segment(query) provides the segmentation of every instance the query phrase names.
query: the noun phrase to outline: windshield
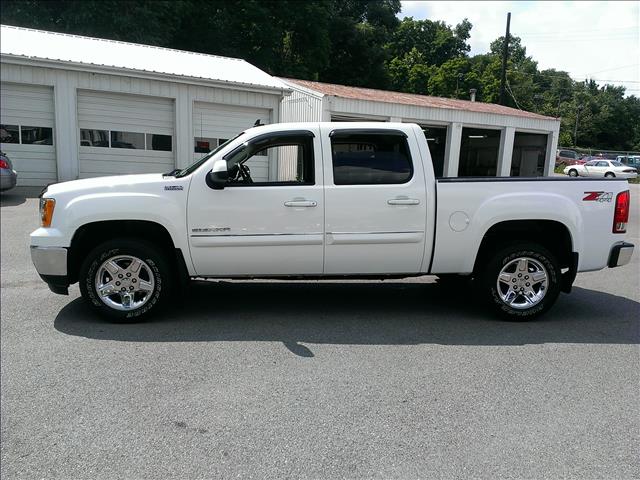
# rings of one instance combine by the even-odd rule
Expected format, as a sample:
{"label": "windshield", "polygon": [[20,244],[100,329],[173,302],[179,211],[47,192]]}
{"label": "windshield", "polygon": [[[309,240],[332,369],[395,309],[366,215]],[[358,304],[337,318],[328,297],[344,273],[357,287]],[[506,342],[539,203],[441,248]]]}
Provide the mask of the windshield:
{"label": "windshield", "polygon": [[204,163],[213,156],[230,143],[245,133],[241,131],[241,133],[230,139],[216,148],[188,167],[182,170],[175,175],[178,178],[183,177],[190,174],[196,170]]}
{"label": "windshield", "polygon": [[616,167],[621,167],[626,166],[621,163],[617,161],[611,161],[611,164]]}

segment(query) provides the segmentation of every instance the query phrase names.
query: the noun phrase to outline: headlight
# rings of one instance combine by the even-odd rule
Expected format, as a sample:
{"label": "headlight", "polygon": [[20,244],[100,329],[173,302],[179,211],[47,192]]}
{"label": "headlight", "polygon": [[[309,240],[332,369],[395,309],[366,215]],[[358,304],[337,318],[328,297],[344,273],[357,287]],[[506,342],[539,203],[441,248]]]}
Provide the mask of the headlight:
{"label": "headlight", "polygon": [[41,198],[39,206],[41,221],[41,227],[50,227],[54,211],[55,205],[55,200],[52,198]]}

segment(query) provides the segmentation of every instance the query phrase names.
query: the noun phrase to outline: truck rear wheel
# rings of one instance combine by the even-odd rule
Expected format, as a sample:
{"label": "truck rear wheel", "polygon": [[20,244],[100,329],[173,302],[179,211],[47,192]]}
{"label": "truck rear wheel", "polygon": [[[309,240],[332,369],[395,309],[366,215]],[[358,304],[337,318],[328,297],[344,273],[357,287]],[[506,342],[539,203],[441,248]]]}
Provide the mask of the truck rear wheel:
{"label": "truck rear wheel", "polygon": [[98,312],[114,321],[123,322],[136,322],[149,315],[167,296],[170,285],[170,270],[164,257],[155,246],[147,242],[133,239],[116,239],[101,244],[89,253],[80,270],[79,283],[82,295]]}
{"label": "truck rear wheel", "polygon": [[542,246],[535,244],[520,244],[501,249],[491,256],[486,264],[481,276],[482,295],[493,309],[504,318],[516,321],[527,321],[539,316],[548,310],[555,302],[560,292],[560,267],[554,255]]}

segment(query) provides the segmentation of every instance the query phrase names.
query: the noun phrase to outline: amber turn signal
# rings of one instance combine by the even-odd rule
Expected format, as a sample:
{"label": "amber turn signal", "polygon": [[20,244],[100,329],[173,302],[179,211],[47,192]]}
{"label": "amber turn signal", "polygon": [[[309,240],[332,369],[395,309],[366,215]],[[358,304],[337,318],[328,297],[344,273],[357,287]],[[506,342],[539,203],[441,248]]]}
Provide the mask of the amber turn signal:
{"label": "amber turn signal", "polygon": [[44,227],[50,227],[54,211],[55,205],[55,200],[52,198],[40,198],[40,204],[41,226]]}

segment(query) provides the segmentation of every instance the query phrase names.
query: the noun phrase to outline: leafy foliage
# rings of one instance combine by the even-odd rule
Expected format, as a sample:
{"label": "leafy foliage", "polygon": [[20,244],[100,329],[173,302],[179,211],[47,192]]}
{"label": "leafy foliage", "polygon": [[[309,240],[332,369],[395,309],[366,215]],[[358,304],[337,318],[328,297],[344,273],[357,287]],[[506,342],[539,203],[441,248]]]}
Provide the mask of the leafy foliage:
{"label": "leafy foliage", "polygon": [[[136,0],[4,0],[0,4],[3,23],[13,25],[141,43],[242,58],[275,75],[447,97],[469,99],[469,89],[476,88],[478,101],[497,103],[499,94],[503,37],[496,39],[486,54],[471,56],[468,42],[472,26],[466,19],[453,27],[437,20],[398,19],[400,0]],[[540,70],[518,37],[510,38],[507,73],[507,105],[547,115],[561,118],[560,145],[575,145],[574,128],[578,117],[578,145],[601,149],[640,150],[640,98],[626,95],[624,88],[611,85],[599,85],[592,81],[575,81],[564,71],[552,69]]]}

